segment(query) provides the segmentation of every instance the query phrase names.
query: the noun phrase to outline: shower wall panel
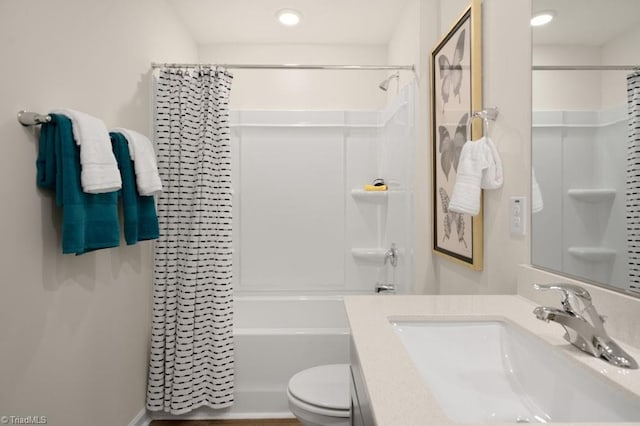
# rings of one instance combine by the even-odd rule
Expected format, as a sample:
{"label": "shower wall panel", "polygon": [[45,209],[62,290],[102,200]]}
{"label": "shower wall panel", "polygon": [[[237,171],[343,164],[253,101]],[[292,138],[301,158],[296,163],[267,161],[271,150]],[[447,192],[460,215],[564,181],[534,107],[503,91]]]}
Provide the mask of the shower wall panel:
{"label": "shower wall panel", "polygon": [[310,129],[292,127],[243,129],[240,145],[241,179],[239,185],[240,217],[241,277],[243,288],[259,290],[265,288],[273,290],[287,290],[293,287],[304,289],[338,289],[344,285],[344,257],[341,249],[345,244],[344,201],[344,137],[341,129],[322,128]]}
{"label": "shower wall panel", "polygon": [[[543,210],[532,214],[532,263],[538,265],[602,282],[621,284],[626,282],[628,257],[626,243],[625,203],[626,113],[624,106],[611,109],[588,111],[535,111],[533,117],[533,165],[544,202]],[[614,194],[609,197],[597,200],[576,196],[575,191],[614,190]],[[615,251],[613,255],[596,259],[583,256],[575,252],[585,249]]]}
{"label": "shower wall panel", "polygon": [[[269,293],[300,294],[330,294],[373,293],[377,282],[394,282],[406,291],[412,268],[412,202],[413,104],[413,86],[409,85],[390,106],[381,111],[235,111],[231,115],[232,131],[234,206],[234,270],[235,288],[243,294]],[[383,255],[393,241],[401,250],[401,262],[393,272],[383,262]],[[365,184],[372,183],[375,178],[385,178],[390,190],[383,194],[361,194]],[[354,255],[354,249],[373,251],[373,256],[363,258]]]}

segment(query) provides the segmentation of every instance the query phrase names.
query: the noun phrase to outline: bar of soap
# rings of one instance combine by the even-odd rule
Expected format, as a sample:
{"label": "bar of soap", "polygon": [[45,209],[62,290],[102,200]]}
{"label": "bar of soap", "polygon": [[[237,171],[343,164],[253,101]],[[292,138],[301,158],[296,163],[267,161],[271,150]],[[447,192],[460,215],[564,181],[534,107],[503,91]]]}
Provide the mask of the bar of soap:
{"label": "bar of soap", "polygon": [[378,186],[372,185],[365,185],[364,188],[365,191],[386,191],[387,189],[387,185],[382,185]]}

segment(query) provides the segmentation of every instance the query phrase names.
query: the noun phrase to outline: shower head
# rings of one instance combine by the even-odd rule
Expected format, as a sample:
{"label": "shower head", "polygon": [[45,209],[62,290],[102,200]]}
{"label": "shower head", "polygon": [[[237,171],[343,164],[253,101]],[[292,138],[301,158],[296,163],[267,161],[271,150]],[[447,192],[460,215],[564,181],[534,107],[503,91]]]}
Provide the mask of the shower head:
{"label": "shower head", "polygon": [[384,91],[387,91],[391,80],[394,78],[396,78],[399,82],[399,71],[395,72],[395,73],[388,77],[379,84],[379,88]]}

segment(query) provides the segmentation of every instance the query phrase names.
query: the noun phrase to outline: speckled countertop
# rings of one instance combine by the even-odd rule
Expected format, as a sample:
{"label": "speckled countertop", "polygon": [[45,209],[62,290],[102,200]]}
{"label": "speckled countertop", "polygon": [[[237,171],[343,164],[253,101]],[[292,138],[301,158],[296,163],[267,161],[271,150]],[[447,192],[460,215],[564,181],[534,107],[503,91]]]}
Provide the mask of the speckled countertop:
{"label": "speckled countertop", "polygon": [[[564,331],[560,325],[538,321],[532,313],[536,304],[520,296],[511,295],[481,296],[472,295],[400,296],[377,296],[349,296],[344,298],[352,336],[369,396],[377,426],[433,426],[457,424],[446,416],[422,380],[418,371],[389,322],[389,318],[408,317],[427,317],[432,319],[481,317],[504,318],[531,332],[570,356],[587,368],[592,369],[640,397],[640,370],[627,370],[614,367],[573,347],[562,338]],[[640,350],[618,341],[631,356],[640,361]],[[605,426],[601,423],[575,423],[581,425]],[[633,423],[610,423],[610,425],[629,425]],[[476,423],[494,426],[500,423]],[[574,423],[560,423],[564,426],[568,426]]]}

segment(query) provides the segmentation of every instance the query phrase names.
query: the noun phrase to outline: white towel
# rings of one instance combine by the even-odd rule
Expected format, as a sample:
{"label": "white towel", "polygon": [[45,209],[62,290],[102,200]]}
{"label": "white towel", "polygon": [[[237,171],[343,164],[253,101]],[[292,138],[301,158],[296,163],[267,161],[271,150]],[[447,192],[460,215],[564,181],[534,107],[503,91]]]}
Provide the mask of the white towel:
{"label": "white towel", "polygon": [[502,163],[496,147],[492,140],[488,137],[484,137],[484,143],[486,146],[485,150],[488,149],[487,155],[488,167],[483,172],[481,186],[482,189],[497,189],[503,186],[503,174]]}
{"label": "white towel", "polygon": [[123,133],[129,144],[130,156],[134,163],[134,169],[136,176],[136,182],[139,194],[145,196],[159,194],[162,190],[162,183],[158,172],[155,151],[152,143],[147,137],[135,131],[122,128],[117,128],[112,131]]}
{"label": "white towel", "polygon": [[71,121],[76,144],[80,146],[81,178],[82,190],[87,193],[102,193],[115,191],[121,189],[121,177],[113,151],[109,135],[106,127],[102,120],[85,113],[69,109],[59,109],[52,112],[67,116]]}
{"label": "white towel", "polygon": [[537,213],[543,210],[544,205],[543,200],[542,194],[536,177],[535,171],[532,167],[532,213]]}
{"label": "white towel", "polygon": [[480,199],[481,189],[496,189],[501,187],[503,183],[503,173],[501,160],[494,144],[487,136],[475,141],[468,141],[464,144],[460,156],[456,179],[448,209],[455,212],[473,215],[477,215],[480,210]]}

